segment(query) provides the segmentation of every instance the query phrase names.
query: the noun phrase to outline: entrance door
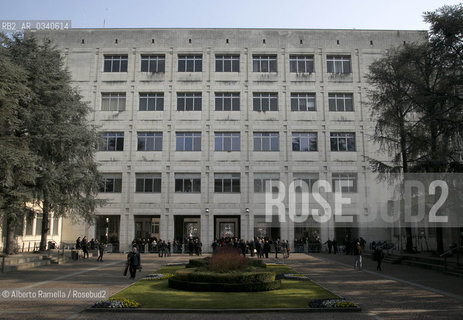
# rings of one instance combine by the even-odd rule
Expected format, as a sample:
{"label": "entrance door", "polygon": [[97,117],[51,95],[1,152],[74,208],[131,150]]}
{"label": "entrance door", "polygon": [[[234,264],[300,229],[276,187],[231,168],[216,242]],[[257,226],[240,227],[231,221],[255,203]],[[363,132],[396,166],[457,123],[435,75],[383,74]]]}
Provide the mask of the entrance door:
{"label": "entrance door", "polygon": [[150,239],[155,238],[159,240],[160,234],[159,226],[160,224],[160,216],[134,216],[135,230],[135,239]]}
{"label": "entrance door", "polygon": [[214,216],[215,224],[214,228],[215,230],[215,238],[218,239],[229,237],[233,237],[240,238],[240,216]]}

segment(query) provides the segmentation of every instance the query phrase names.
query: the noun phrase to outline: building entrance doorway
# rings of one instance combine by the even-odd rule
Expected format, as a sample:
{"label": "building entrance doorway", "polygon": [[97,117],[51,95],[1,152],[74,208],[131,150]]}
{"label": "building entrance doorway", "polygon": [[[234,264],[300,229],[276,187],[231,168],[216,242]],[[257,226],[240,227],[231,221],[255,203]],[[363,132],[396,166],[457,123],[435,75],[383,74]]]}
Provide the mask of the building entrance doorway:
{"label": "building entrance doorway", "polygon": [[240,229],[240,216],[214,216],[214,234],[216,239],[227,238],[225,237],[236,238],[241,238]]}
{"label": "building entrance doorway", "polygon": [[146,216],[134,215],[135,233],[135,238],[138,239],[152,240],[153,239],[160,240],[160,216]]}
{"label": "building entrance doorway", "polygon": [[186,240],[191,238],[196,239],[201,237],[201,223],[200,216],[174,216],[174,234],[175,240],[179,241],[184,244]]}

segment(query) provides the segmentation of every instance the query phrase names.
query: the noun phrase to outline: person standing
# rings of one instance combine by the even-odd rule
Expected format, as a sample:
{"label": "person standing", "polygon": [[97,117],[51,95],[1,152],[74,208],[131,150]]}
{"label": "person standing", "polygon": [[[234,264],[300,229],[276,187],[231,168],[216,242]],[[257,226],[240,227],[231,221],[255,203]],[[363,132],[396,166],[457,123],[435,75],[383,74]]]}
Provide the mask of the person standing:
{"label": "person standing", "polygon": [[332,243],[333,247],[333,253],[336,254],[338,253],[338,248],[336,239],[333,239]]}
{"label": "person standing", "polygon": [[81,237],[78,237],[76,240],[75,248],[76,250],[80,250],[81,248]]}
{"label": "person standing", "polygon": [[136,274],[136,270],[141,266],[140,256],[136,247],[133,247],[131,252],[128,253],[127,259],[127,263],[128,265],[131,278],[131,279],[135,279]]}
{"label": "person standing", "polygon": [[327,244],[328,248],[328,253],[331,254],[333,243],[329,238],[324,244]]}
{"label": "person standing", "polygon": [[279,239],[276,239],[278,240],[274,242],[275,253],[275,257],[277,260],[278,256],[278,251],[280,250],[281,244]]}
{"label": "person standing", "polygon": [[81,247],[83,251],[83,256],[84,254],[83,258],[85,259],[86,257],[89,258],[88,245],[89,245],[86,237],[85,235],[81,242]]}
{"label": "person standing", "polygon": [[384,253],[381,246],[377,245],[374,252],[374,258],[377,262],[377,271],[382,271],[381,265],[384,258]]}
{"label": "person standing", "polygon": [[362,270],[362,248],[360,244],[360,242],[357,242],[353,249],[354,255],[354,269],[357,268],[359,269],[357,270]]}
{"label": "person standing", "polygon": [[103,258],[105,246],[102,242],[98,242],[97,240],[97,247],[99,255],[98,256],[97,261],[103,262]]}
{"label": "person standing", "polygon": [[265,256],[265,258],[269,258],[270,246],[270,245],[268,240],[265,240],[265,242],[263,246],[263,252]]}

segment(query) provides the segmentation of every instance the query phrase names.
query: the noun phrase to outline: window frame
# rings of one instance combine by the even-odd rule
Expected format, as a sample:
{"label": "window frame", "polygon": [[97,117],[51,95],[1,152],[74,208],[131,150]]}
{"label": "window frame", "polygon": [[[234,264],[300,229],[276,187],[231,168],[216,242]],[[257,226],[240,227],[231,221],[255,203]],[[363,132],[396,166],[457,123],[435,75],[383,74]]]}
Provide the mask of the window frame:
{"label": "window frame", "polygon": [[[202,92],[177,92],[177,111],[202,111]],[[182,104],[183,105],[183,109],[181,109]],[[189,102],[193,104],[190,105]]]}
{"label": "window frame", "polygon": [[[216,54],[215,57],[215,72],[240,72],[240,55],[238,54]],[[230,70],[225,70],[229,61]]]}
{"label": "window frame", "polygon": [[[280,181],[280,174],[278,173],[254,173],[253,180],[254,185],[253,187],[254,193],[263,193],[267,192],[266,187],[266,181]],[[272,193],[276,193],[279,191],[277,190],[272,189]],[[260,181],[257,184],[256,181]]]}
{"label": "window frame", "polygon": [[[334,92],[336,93],[328,93],[328,101],[329,111],[332,112],[354,112],[354,102],[353,93],[343,92],[338,92],[340,93]],[[350,101],[350,107],[348,104],[349,99]]]}
{"label": "window frame", "polygon": [[[101,92],[101,111],[118,112],[122,112],[126,111],[126,105],[127,101],[126,93],[124,92]],[[117,102],[115,104],[116,108],[112,109],[113,105],[113,100]],[[107,105],[107,108],[104,107]]]}
{"label": "window frame", "polygon": [[[137,133],[137,151],[144,152],[157,152],[162,151],[163,145],[163,132],[145,131],[140,131],[138,132]],[[149,148],[151,145],[153,148]],[[148,141],[151,140],[153,141]]]}
{"label": "window frame", "polygon": [[[240,193],[241,189],[240,184],[241,184],[240,173],[215,173],[214,176],[214,193]],[[226,190],[226,182],[228,182],[229,188],[229,190]],[[220,181],[220,188],[218,188],[219,185],[218,181]]]}
{"label": "window frame", "polygon": [[[104,152],[120,152],[124,151],[124,132],[119,132],[113,131],[115,132],[102,132],[101,135],[102,142],[100,146],[99,151]],[[115,142],[110,142],[110,141],[114,141]]]}
{"label": "window frame", "polygon": [[120,54],[122,55],[114,54],[104,54],[103,71],[103,72],[107,73],[111,73],[128,72],[128,55],[126,54]]}
{"label": "window frame", "polygon": [[253,72],[258,73],[277,73],[278,71],[278,55],[274,54],[254,54],[252,57],[253,69],[252,67]]}
{"label": "window frame", "polygon": [[[122,193],[122,174],[112,173],[114,174],[102,174],[103,185],[102,185],[100,189],[100,193]],[[107,190],[109,186],[108,183],[111,179],[112,181],[112,186],[111,190]]]}
{"label": "window frame", "polygon": [[[178,57],[178,72],[202,72],[203,70],[203,58],[202,54],[179,54]],[[189,70],[190,65],[191,63],[191,70]]]}
{"label": "window frame", "polygon": [[[201,174],[199,173],[176,173],[174,179],[175,180],[174,187],[174,192],[177,193],[191,193],[200,194],[201,192]],[[178,190],[179,183],[180,179],[182,181],[181,184],[181,191]],[[190,191],[186,191],[186,187],[189,185],[191,187]],[[185,185],[185,181],[189,181],[189,183]]]}
{"label": "window frame", "polygon": [[[141,57],[140,72],[159,73],[165,73],[165,55],[161,54],[141,54],[140,57]],[[150,67],[154,66],[155,71],[152,71]],[[144,70],[144,62],[146,65],[146,70]]]}
{"label": "window frame", "polygon": [[344,186],[341,188],[341,192],[344,193],[357,193],[358,191],[358,174],[356,173],[344,172],[333,172],[332,175],[332,188],[334,192],[339,192],[339,183],[336,182],[339,181],[353,181],[352,186]]}
{"label": "window frame", "polygon": [[[240,150],[240,132],[214,132],[214,151],[219,152],[239,152]],[[230,148],[226,150],[227,141],[230,140],[229,143]],[[220,144],[217,144],[218,140],[220,140]],[[238,147],[236,150],[236,146]]]}
{"label": "window frame", "polygon": [[274,111],[279,111],[278,104],[278,92],[254,92],[253,95],[253,111],[261,112]]}
{"label": "window frame", "polygon": [[[330,150],[333,152],[355,152],[356,150],[356,136],[355,132],[330,132]],[[336,143],[336,147],[334,151],[333,149],[334,144],[333,140],[336,140],[335,145]]]}
{"label": "window frame", "polygon": [[[314,56],[312,53],[311,55],[307,54],[308,55],[302,54],[297,54],[293,55],[289,56],[290,69],[289,67],[290,73],[299,73],[297,74],[306,73],[313,73],[315,72],[314,65]],[[303,69],[302,71],[299,69]]]}
{"label": "window frame", "polygon": [[[240,93],[238,92],[215,92],[215,111],[240,111]],[[230,110],[225,109],[227,100],[229,100]]]}
{"label": "window frame", "polygon": [[[317,132],[293,132],[292,135],[292,151],[295,152],[317,152],[318,150],[318,136]],[[302,147],[302,142],[301,138],[307,139],[307,150],[302,150],[301,145]],[[294,140],[295,138],[299,138],[299,150],[295,150],[295,144]],[[315,146],[314,148],[312,143],[315,141]],[[304,135],[308,137],[303,137]]]}
{"label": "window frame", "polygon": [[336,74],[351,74],[352,72],[352,62],[351,55],[327,55],[327,73]]}
{"label": "window frame", "polygon": [[[138,193],[161,193],[162,191],[162,177],[160,173],[136,173],[135,182],[135,192]],[[140,183],[139,181],[142,181],[142,186],[141,190],[139,189]]]}
{"label": "window frame", "polygon": [[[253,151],[260,152],[278,152],[280,151],[279,144],[279,132],[253,132]],[[274,147],[274,141],[278,142],[277,143],[277,147],[276,149],[272,148]],[[266,145],[268,146],[268,150],[264,150]],[[256,140],[260,141],[258,144]],[[260,146],[260,148],[257,147]]]}
{"label": "window frame", "polygon": [[[164,109],[164,93],[162,92],[139,92],[139,106],[138,111],[163,111]],[[150,101],[154,99],[154,106],[150,106]],[[147,101],[142,103],[142,99]],[[146,104],[142,107],[142,106],[143,104]]]}
{"label": "window frame", "polygon": [[[292,92],[290,98],[291,112],[312,112],[317,111],[316,104],[316,95],[315,93],[305,92]],[[303,105],[302,101],[304,101],[305,105],[305,109],[304,110],[302,105]],[[313,104],[313,108],[310,107],[311,104]]]}
{"label": "window frame", "polygon": [[[201,150],[201,132],[176,132],[176,151],[179,152],[200,152]],[[189,150],[188,146],[187,139],[191,139],[191,150]],[[179,139],[183,139],[183,143],[179,144]],[[198,139],[199,141],[199,149],[194,149],[197,148],[198,141]],[[183,146],[183,149],[178,147]]]}

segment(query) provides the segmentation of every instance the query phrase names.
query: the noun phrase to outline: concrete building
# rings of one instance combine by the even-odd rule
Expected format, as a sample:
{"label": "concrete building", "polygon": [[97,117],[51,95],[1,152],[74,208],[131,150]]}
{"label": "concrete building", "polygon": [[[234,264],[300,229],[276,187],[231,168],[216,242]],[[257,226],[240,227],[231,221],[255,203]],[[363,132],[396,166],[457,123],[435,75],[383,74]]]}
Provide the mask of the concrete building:
{"label": "concrete building", "polygon": [[[346,233],[372,240],[392,240],[392,229],[371,228],[354,218],[373,210],[372,188],[375,184],[365,157],[384,158],[370,139],[375,125],[371,122],[367,96],[369,86],[365,79],[370,64],[391,48],[407,42],[422,41],[427,34],[423,31],[236,29],[73,29],[65,31],[36,32],[37,37],[50,39],[62,50],[66,66],[72,74],[73,83],[92,109],[90,120],[101,130],[104,142],[96,156],[106,180],[100,197],[108,200],[108,204],[98,210],[95,225],[79,231],[92,238],[106,238],[121,250],[127,250],[133,239],[154,237],[169,240],[199,237],[207,251],[214,238],[229,235],[250,239],[255,236],[293,240],[297,238],[320,236],[323,242],[330,238],[343,239]],[[351,184],[341,189],[350,195],[353,205],[345,211],[354,217],[353,223],[346,225],[335,225],[333,221],[318,223],[312,218],[303,222],[295,222],[288,218],[284,224],[277,219],[267,223],[265,217],[265,181],[280,180],[287,186],[296,178],[312,184],[318,180],[347,181]],[[66,228],[63,224],[63,238],[73,239],[77,234],[66,235]],[[284,203],[287,217],[289,204],[286,196]]]}

